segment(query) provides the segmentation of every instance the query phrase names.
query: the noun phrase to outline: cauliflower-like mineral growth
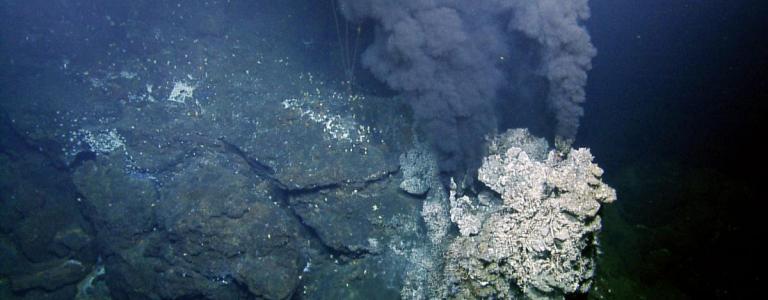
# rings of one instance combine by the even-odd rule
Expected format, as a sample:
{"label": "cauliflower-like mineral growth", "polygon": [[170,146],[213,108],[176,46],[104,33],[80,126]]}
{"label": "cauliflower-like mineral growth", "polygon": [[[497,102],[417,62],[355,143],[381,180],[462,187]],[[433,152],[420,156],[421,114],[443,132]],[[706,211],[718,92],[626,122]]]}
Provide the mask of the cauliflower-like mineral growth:
{"label": "cauliflower-like mineral growth", "polygon": [[542,142],[532,138],[519,138],[521,131],[512,131],[518,144],[503,136],[506,142],[491,142],[497,149],[484,159],[478,178],[491,189],[499,194],[502,200],[484,220],[477,235],[461,235],[449,246],[446,278],[451,282],[456,297],[507,298],[521,296],[528,298],[561,298],[570,293],[585,292],[590,288],[594,270],[594,258],[597,247],[597,233],[602,225],[598,212],[601,204],[615,201],[615,191],[600,180],[602,169],[592,162],[593,158],[588,149],[583,148],[570,151],[566,156],[553,150],[542,159],[537,159],[540,155],[529,155],[525,150],[540,149],[537,145],[524,144]]}

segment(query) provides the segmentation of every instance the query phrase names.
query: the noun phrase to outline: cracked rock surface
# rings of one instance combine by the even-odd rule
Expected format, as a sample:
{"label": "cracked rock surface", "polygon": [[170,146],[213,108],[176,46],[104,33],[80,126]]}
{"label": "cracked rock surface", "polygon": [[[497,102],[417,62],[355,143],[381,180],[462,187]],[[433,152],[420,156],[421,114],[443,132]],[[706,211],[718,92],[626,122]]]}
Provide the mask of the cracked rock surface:
{"label": "cracked rock surface", "polygon": [[[420,200],[400,191],[399,154],[410,142],[410,121],[404,100],[364,96],[315,71],[334,67],[307,59],[307,51],[337,52],[333,45],[304,43],[297,36],[318,34],[306,31],[326,27],[316,8],[297,5],[298,1],[272,3],[212,1],[179,5],[151,0],[91,7],[73,3],[54,3],[51,11],[72,13],[80,17],[60,17],[44,10],[36,28],[4,13],[3,37],[21,41],[32,35],[35,41],[0,48],[4,55],[1,113],[0,156],[2,175],[0,210],[0,298],[99,299],[97,291],[116,299],[152,298],[157,299],[284,299],[297,298],[334,299],[373,295],[398,295],[401,283],[399,271],[407,262],[400,251],[425,235],[418,221]],[[25,5],[10,3],[8,11],[28,9]],[[35,28],[29,33],[13,28]]]}

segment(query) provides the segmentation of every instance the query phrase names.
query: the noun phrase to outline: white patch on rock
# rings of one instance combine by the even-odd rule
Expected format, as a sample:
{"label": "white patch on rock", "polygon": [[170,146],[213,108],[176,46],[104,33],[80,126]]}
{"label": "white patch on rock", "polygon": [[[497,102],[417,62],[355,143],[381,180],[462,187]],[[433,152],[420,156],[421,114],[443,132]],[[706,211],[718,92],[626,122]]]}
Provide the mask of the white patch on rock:
{"label": "white patch on rock", "polygon": [[78,146],[85,142],[90,151],[99,154],[106,154],[125,147],[125,139],[118,133],[116,129],[99,130],[94,132],[86,129],[81,129],[73,133],[74,136],[72,141],[77,143]]}
{"label": "white patch on rock", "polygon": [[359,124],[351,117],[334,114],[326,110],[309,107],[309,105],[304,105],[303,101],[293,98],[282,101],[283,107],[296,112],[314,122],[322,126],[326,138],[340,141],[344,141],[355,144],[360,144],[368,142],[371,129],[369,126],[364,126]]}
{"label": "white patch on rock", "polygon": [[176,81],[172,90],[167,100],[169,101],[183,104],[187,102],[185,101],[194,97],[194,93],[196,86],[186,82],[180,81]]}

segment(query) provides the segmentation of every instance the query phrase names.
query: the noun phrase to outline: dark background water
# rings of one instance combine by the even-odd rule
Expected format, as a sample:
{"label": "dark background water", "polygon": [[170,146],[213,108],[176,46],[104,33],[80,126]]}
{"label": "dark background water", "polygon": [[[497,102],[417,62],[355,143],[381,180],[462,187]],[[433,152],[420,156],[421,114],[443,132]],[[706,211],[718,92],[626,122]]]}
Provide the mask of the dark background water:
{"label": "dark background water", "polygon": [[[767,5],[758,1],[698,1],[694,2],[644,1],[598,1],[591,1],[593,15],[589,23],[590,32],[599,52],[590,75],[588,90],[590,101],[586,105],[587,116],[579,138],[584,144],[592,146],[604,157],[637,157],[633,153],[647,153],[646,157],[663,157],[680,160],[684,159],[724,169],[734,168],[727,160],[728,153],[755,154],[758,149],[753,144],[759,116],[765,106],[764,99],[768,82],[766,77],[768,37],[765,33]],[[613,147],[602,147],[609,140]]]}
{"label": "dark background water", "polygon": [[[620,200],[606,213],[618,213],[620,221],[606,217],[604,241],[607,261],[614,254],[622,264],[603,264],[604,276],[613,278],[627,276],[637,283],[635,290],[646,290],[641,295],[652,297],[653,290],[669,297],[680,291],[690,296],[746,297],[766,280],[754,266],[758,253],[755,238],[763,235],[759,205],[763,198],[760,193],[765,165],[761,141],[764,135],[761,129],[768,97],[768,63],[767,4],[763,1],[621,1],[591,0],[592,16],[588,24],[594,43],[599,51],[589,78],[587,111],[576,143],[590,147],[605,170],[608,182],[617,188]],[[610,253],[611,247],[619,247],[621,253]],[[627,228],[617,224],[626,221]],[[614,284],[614,290],[623,288]]]}

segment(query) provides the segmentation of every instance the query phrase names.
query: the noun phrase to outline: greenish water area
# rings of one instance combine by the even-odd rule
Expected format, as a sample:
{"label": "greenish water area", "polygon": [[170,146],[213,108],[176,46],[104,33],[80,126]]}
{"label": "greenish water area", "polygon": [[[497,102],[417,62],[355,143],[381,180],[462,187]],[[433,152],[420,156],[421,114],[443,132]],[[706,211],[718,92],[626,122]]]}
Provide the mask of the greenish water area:
{"label": "greenish water area", "polygon": [[[657,167],[627,167],[616,179],[617,187],[625,191],[622,199],[628,199],[624,205],[616,205],[605,210],[605,227],[602,233],[603,255],[599,263],[602,269],[596,287],[605,297],[657,299],[662,298],[688,299],[698,295],[714,295],[725,298],[746,294],[749,290],[742,286],[745,282],[759,282],[763,279],[758,273],[744,269],[742,264],[749,264],[749,256],[758,254],[751,246],[741,244],[741,240],[756,230],[748,228],[757,222],[741,219],[753,213],[732,208],[734,200],[746,201],[757,198],[753,188],[710,169],[687,169],[674,165]],[[648,197],[649,192],[657,197]]]}
{"label": "greenish water area", "polygon": [[348,299],[753,299],[762,295],[763,190],[766,167],[762,131],[768,100],[768,9],[764,1],[560,0],[132,0],[0,0],[0,300],[57,299],[97,300]]}
{"label": "greenish water area", "polygon": [[[603,249],[594,298],[614,299],[695,299],[712,298],[731,299],[752,298],[766,281],[754,259],[762,254],[751,239],[764,235],[761,212],[763,159],[759,130],[766,109],[767,77],[766,37],[752,29],[765,27],[765,5],[755,1],[705,1],[694,3],[672,3],[660,1],[592,1],[591,33],[596,45],[604,44],[590,75],[589,94],[604,100],[587,103],[587,115],[580,142],[591,147],[607,171],[606,180],[617,189],[619,201],[604,210]],[[624,24],[619,26],[600,26],[612,23]]]}

